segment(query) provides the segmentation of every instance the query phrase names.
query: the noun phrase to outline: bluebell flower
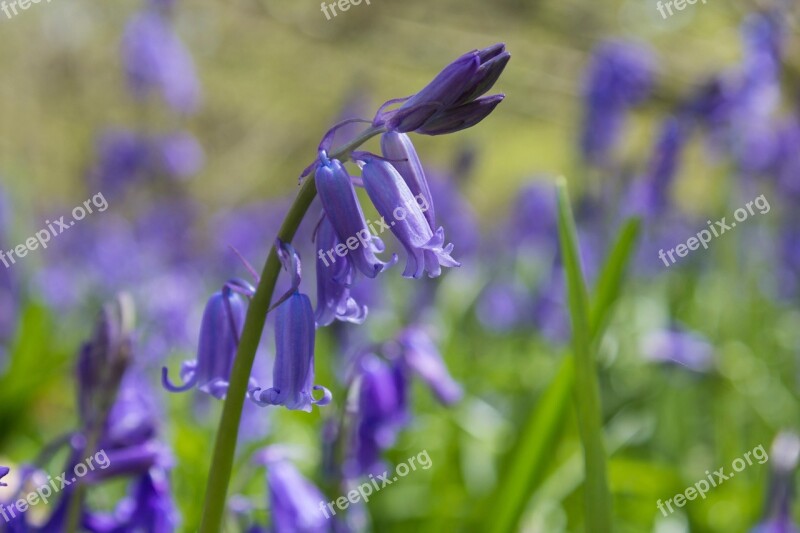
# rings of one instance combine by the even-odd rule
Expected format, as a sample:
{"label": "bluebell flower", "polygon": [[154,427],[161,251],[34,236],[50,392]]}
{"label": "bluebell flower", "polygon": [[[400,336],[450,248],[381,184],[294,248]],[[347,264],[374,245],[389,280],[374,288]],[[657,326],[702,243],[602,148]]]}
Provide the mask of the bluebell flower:
{"label": "bluebell flower", "polygon": [[744,56],[738,80],[738,85],[733,104],[730,131],[733,152],[742,171],[748,175],[762,174],[769,171],[775,160],[780,145],[773,115],[780,105],[781,92],[780,81],[781,62],[784,48],[785,27],[781,16],[774,12],[766,11],[750,14],[742,25],[742,35]]}
{"label": "bluebell flower", "polygon": [[148,140],[143,136],[137,133],[125,130],[116,129],[103,132],[98,138],[96,142],[97,161],[90,171],[88,178],[94,185],[99,187],[109,195],[117,194],[127,186],[143,178],[149,169],[151,164],[152,156]]}
{"label": "bluebell flower", "polygon": [[401,361],[406,369],[419,377],[429,386],[441,403],[448,405],[455,403],[463,397],[463,391],[461,387],[450,375],[438,349],[426,331],[418,326],[411,326],[406,328],[398,335],[397,340],[401,348]]}
{"label": "bluebell flower", "polygon": [[625,203],[627,209],[634,214],[649,217],[655,217],[664,213],[670,202],[669,191],[677,173],[682,152],[687,140],[688,130],[686,123],[680,117],[670,117],[664,122],[652,152],[646,172],[633,183]]}
{"label": "bluebell flower", "polygon": [[178,132],[155,139],[155,146],[159,155],[159,170],[171,177],[179,179],[186,179],[199,172],[204,162],[204,154],[202,148],[195,137],[185,132]]}
{"label": "bluebell flower", "polygon": [[[301,277],[300,259],[291,245],[280,241],[276,244],[283,267],[291,274],[292,285],[289,293],[277,307],[275,323],[276,348],[273,375],[273,387],[265,390],[256,387],[249,392],[250,399],[261,406],[274,405],[282,405],[291,410],[301,410],[310,412],[312,405],[327,405],[331,399],[331,393],[324,386],[314,385],[314,361],[315,327],[314,313],[308,296],[299,292]],[[317,400],[312,395],[313,390],[323,391],[323,397]]]}
{"label": "bluebell flower", "polygon": [[794,201],[800,200],[800,185],[797,178],[800,173],[800,152],[797,148],[800,144],[800,121],[797,117],[793,117],[780,126],[778,133],[778,146],[776,154],[774,172],[780,194],[786,194],[788,198]]}
{"label": "bluebell flower", "polygon": [[360,356],[357,362],[358,390],[358,419],[355,438],[354,462],[347,467],[349,475],[354,476],[371,473],[379,473],[383,471],[382,452],[394,444],[400,430],[408,424],[410,417],[408,402],[408,382],[407,373],[399,360],[389,363],[369,352]]}
{"label": "bluebell flower", "polygon": [[[332,226],[341,246],[346,252],[347,257],[363,275],[371,279],[396,261],[395,256],[388,264],[380,260],[374,255],[384,250],[382,241],[371,234],[368,228],[351,179],[341,162],[335,159],[329,159],[324,151],[320,151],[319,162],[315,174],[315,183],[324,211]],[[332,253],[328,257],[333,264],[342,255]],[[323,256],[319,258],[324,261]]]}
{"label": "bluebell flower", "polygon": [[172,533],[177,530],[180,523],[180,516],[170,493],[169,479],[166,472],[162,469],[154,467],[134,480],[129,488],[127,496],[119,502],[112,513],[84,513],[83,524],[84,528],[94,533],[127,533],[133,531],[146,531],[150,533]]}
{"label": "bluebell flower", "polygon": [[413,196],[418,199],[425,217],[428,221],[431,228],[436,228],[436,220],[432,195],[424,170],[408,134],[391,131],[381,135],[381,147],[383,156],[390,161],[405,182]]}
{"label": "bluebell flower", "polygon": [[105,421],[103,417],[107,415],[103,410],[109,397],[115,397],[132,358],[133,303],[129,295],[122,294],[112,303],[104,306],[96,322],[92,339],[81,347],[76,368],[78,388],[78,407],[82,420],[87,427],[103,425]]}
{"label": "bluebell flower", "polygon": [[619,139],[627,111],[644,100],[649,94],[653,81],[655,66],[654,58],[650,50],[632,42],[616,41],[609,41],[601,44],[594,50],[584,84],[583,92],[585,103],[581,140],[581,151],[585,160],[590,163],[602,165],[606,164],[611,153]]}
{"label": "bluebell flower", "polygon": [[770,485],[766,500],[766,510],[764,520],[750,531],[752,533],[796,533],[800,532],[792,517],[791,507],[794,496],[794,476],[800,457],[800,437],[794,433],[786,431],[777,435],[771,449],[769,458],[772,468]]}
{"label": "bluebell flower", "polygon": [[558,248],[556,192],[552,183],[541,180],[537,178],[527,183],[518,190],[508,223],[502,230],[502,237],[512,246],[517,247],[523,244],[531,246],[545,254],[554,255]]}
{"label": "bluebell flower", "polygon": [[476,316],[483,327],[490,331],[498,333],[506,333],[516,329],[526,322],[529,317],[528,311],[533,305],[527,287],[516,282],[511,282],[503,280],[497,280],[486,285],[478,298],[476,306]]}
{"label": "bluebell flower", "polygon": [[453,244],[445,244],[444,230],[440,227],[434,231],[422,211],[419,199],[414,197],[406,183],[390,162],[367,152],[353,152],[353,158],[361,163],[364,186],[376,209],[395,236],[407,251],[407,261],[403,276],[407,277],[418,278],[426,271],[431,278],[441,274],[441,266],[454,267],[461,265],[449,255],[453,249]]}
{"label": "bluebell flower", "polygon": [[[0,466],[0,480],[6,476],[10,473],[10,467]],[[8,486],[7,483],[0,481],[0,487],[4,487]]]}
{"label": "bluebell flower", "polygon": [[367,313],[366,307],[358,304],[351,295],[350,290],[356,273],[351,262],[347,256],[334,263],[329,264],[324,255],[328,251],[336,249],[340,242],[327,216],[323,216],[318,225],[315,235],[316,250],[319,258],[316,269],[317,287],[317,307],[315,315],[315,319],[318,326],[328,326],[335,320],[339,320],[359,324],[365,320]]}
{"label": "bluebell flower", "polygon": [[154,92],[159,92],[166,103],[177,112],[187,114],[196,110],[200,97],[200,90],[193,63],[190,55],[179,38],[174,32],[164,14],[152,9],[137,14],[127,25],[122,42],[122,52],[129,88],[135,97],[143,99]]}
{"label": "bluebell flower", "polygon": [[[501,94],[482,97],[495,83],[504,69],[510,58],[504,44],[499,43],[482,50],[475,50],[463,55],[445,67],[427,86],[411,97],[391,100],[382,105],[373,121],[374,126],[383,125],[390,131],[404,133],[414,131],[424,134],[435,135],[455,132],[473,126],[488,116],[505,96]],[[386,111],[387,106],[402,102],[397,109]]]}
{"label": "bluebell flower", "polygon": [[714,350],[712,345],[704,338],[696,333],[689,332],[676,328],[654,331],[647,334],[642,343],[642,352],[645,357],[653,361],[680,365],[696,372],[706,372],[712,367]]}
{"label": "bluebell flower", "polygon": [[286,458],[274,453],[262,453],[261,460],[266,465],[270,515],[272,522],[272,530],[276,533],[323,533],[333,530],[333,522],[329,520],[330,516],[323,513],[323,507],[327,499],[317,487],[300,473],[292,463]]}
{"label": "bluebell flower", "polygon": [[206,306],[202,320],[196,360],[184,362],[180,374],[185,383],[179,386],[173,385],[169,380],[167,367],[162,367],[162,385],[171,392],[180,392],[188,390],[196,386],[200,390],[220,399],[224,397],[227,391],[229,379],[237,349],[246,311],[243,299],[229,287],[227,286],[211,296]]}

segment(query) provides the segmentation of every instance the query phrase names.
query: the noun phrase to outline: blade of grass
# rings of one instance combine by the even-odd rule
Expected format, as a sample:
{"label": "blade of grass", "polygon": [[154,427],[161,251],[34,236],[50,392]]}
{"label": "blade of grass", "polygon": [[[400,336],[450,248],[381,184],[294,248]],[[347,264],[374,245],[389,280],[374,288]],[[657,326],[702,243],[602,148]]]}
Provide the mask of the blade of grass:
{"label": "blade of grass", "polygon": [[586,530],[592,532],[610,533],[613,529],[612,522],[612,504],[607,477],[607,461],[603,439],[602,411],[597,376],[590,318],[589,301],[579,251],[577,232],[569,201],[565,180],[561,178],[557,183],[558,209],[558,225],[572,328],[572,344],[575,362],[575,396],[579,427],[583,445],[585,469],[584,504]]}
{"label": "blade of grass", "polygon": [[556,375],[542,395],[527,421],[518,438],[502,476],[501,481],[492,501],[492,513],[484,513],[486,520],[483,530],[495,533],[503,533],[517,530],[517,524],[535,487],[541,483],[563,428],[563,424],[570,406],[570,394],[573,389],[574,375],[574,360],[570,357],[564,357]]}
{"label": "blade of grass", "polygon": [[591,311],[591,336],[593,343],[598,343],[611,315],[611,311],[620,293],[625,272],[639,235],[640,229],[640,219],[632,218],[624,223],[615,243],[605,262],[597,283],[592,300],[593,304]]}
{"label": "blade of grass", "polygon": [[[542,483],[562,430],[574,384],[574,361],[572,357],[565,357],[556,375],[536,403],[536,408],[532,410],[507,458],[496,490],[490,501],[491,513],[481,513],[485,518],[483,530],[498,533],[517,530],[517,525],[532,495]],[[639,235],[640,223],[638,219],[630,219],[623,226],[602,268],[594,294],[590,325],[592,346],[597,346],[609,321],[614,304],[619,297],[625,272]]]}

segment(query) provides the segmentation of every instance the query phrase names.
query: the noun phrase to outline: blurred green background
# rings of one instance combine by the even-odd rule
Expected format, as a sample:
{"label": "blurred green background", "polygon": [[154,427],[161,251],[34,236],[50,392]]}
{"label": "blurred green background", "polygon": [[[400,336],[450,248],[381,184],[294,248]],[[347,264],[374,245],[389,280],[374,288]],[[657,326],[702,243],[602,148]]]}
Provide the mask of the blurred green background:
{"label": "blurred green background", "polygon": [[[709,74],[734,66],[741,58],[740,23],[760,3],[714,0],[692,6],[665,21],[650,1],[372,0],[326,21],[318,2],[275,0],[196,1],[177,4],[175,27],[194,59],[204,96],[198,114],[181,119],[130,101],[120,63],[119,42],[126,22],[141,5],[131,1],[54,0],[37,4],[10,20],[0,16],[0,182],[12,205],[13,221],[5,230],[9,246],[30,236],[56,207],[76,205],[94,193],[82,178],[94,160],[96,133],[112,125],[158,132],[181,126],[194,134],[205,152],[205,167],[182,186],[209,215],[259,199],[277,198],[297,191],[297,174],[313,159],[320,138],[354,94],[364,95],[366,118],[385,100],[414,93],[452,59],[469,50],[504,41],[513,58],[496,88],[508,97],[481,126],[451,136],[414,139],[425,165],[447,169],[463,147],[476,148],[476,166],[463,191],[487,230],[506,217],[521,185],[535,176],[566,175],[573,193],[600,188],[618,177],[586,173],[577,161],[582,79],[592,47],[606,38],[636,38],[651,44],[660,59],[654,97],[633,113],[621,143],[620,160],[640,167],[648,156],[662,118]],[[666,519],[657,511],[656,500],[665,500],[760,444],[768,449],[777,431],[797,426],[799,315],[795,301],[778,301],[762,294],[775,272],[750,256],[740,237],[718,242],[708,254],[709,269],[678,264],[652,278],[630,280],[600,350],[601,379],[612,488],[620,532],[746,532],[761,518],[771,463],[755,466]],[[583,530],[580,443],[572,405],[542,404],[542,393],[556,382],[558,365],[568,348],[548,342],[533,330],[499,334],[483,330],[473,312],[482,285],[498,270],[493,256],[476,256],[476,269],[445,276],[437,294],[438,313],[431,319],[450,372],[468,391],[465,400],[451,410],[440,407],[422,387],[414,386],[414,421],[387,457],[397,463],[426,448],[434,465],[377,494],[369,506],[374,531],[487,531],[503,495],[523,491],[524,512],[517,530],[535,533]],[[0,381],[0,460],[16,464],[31,460],[49,440],[75,427],[73,356],[91,330],[96,304],[67,314],[52,309],[26,289],[18,332],[11,344],[12,363]],[[181,531],[196,531],[219,405],[193,417],[194,394],[167,396],[158,391],[166,412],[164,437],[174,450],[173,491],[183,518]],[[319,430],[325,411],[308,414],[279,410],[269,415],[270,432],[243,448],[232,490],[258,500],[256,518],[268,516],[263,470],[252,469],[246,453],[268,443],[290,443],[306,455],[298,464],[307,477],[319,480]],[[699,141],[688,146],[671,196],[689,212],[716,219],[736,183],[730,167],[708,155]],[[701,375],[655,364],[640,357],[642,335],[677,319],[705,336],[714,347],[715,369]],[[509,462],[519,454],[520,436],[548,413],[561,421],[558,441],[547,444],[545,472],[532,486],[510,486]],[[787,21],[791,30],[785,63],[786,107],[796,102],[800,67],[796,18]],[[321,384],[336,381],[335,334],[323,329],[318,340],[317,373]],[[374,319],[369,337],[388,341],[404,320],[391,314]],[[17,271],[25,287],[48,253],[41,251],[22,262]],[[386,299],[403,308],[407,281],[393,275]],[[124,491],[122,486],[92,496],[99,506],[108,506]],[[536,260],[521,256],[514,270],[537,270]],[[191,353],[165,353],[172,368]],[[788,209],[771,190],[767,194],[777,211]],[[203,225],[200,236],[208,238],[213,228]],[[224,280],[209,279],[209,292]]]}

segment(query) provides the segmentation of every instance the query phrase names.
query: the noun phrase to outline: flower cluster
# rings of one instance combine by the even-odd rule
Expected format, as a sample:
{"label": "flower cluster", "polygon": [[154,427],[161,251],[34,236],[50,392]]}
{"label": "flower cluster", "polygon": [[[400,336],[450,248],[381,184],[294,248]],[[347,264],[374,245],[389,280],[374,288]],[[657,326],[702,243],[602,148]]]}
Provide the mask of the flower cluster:
{"label": "flower cluster", "polygon": [[[291,288],[275,305],[275,356],[272,388],[262,389],[252,378],[248,396],[257,405],[282,405],[290,409],[310,411],[312,405],[326,405],[332,396],[326,388],[314,384],[314,344],[316,327],[329,325],[335,320],[360,324],[366,318],[367,308],[356,301],[351,292],[357,274],[372,279],[398,261],[397,254],[385,262],[377,256],[386,250],[383,240],[370,234],[355,188],[362,185],[380,216],[391,221],[390,229],[406,252],[405,277],[440,276],[443,267],[455,267],[461,264],[452,257],[453,244],[446,244],[443,226],[436,226],[435,205],[424,170],[407,131],[433,135],[455,132],[475,125],[488,115],[502,99],[504,95],[482,96],[494,85],[511,56],[502,44],[497,45],[465,54],[446,67],[431,83],[413,97],[385,102],[360,142],[372,135],[381,134],[381,156],[356,150],[358,143],[349,143],[341,155],[349,155],[361,170],[360,180],[349,174],[342,160],[330,155],[335,133],[353,120],[344,121],[331,128],[322,139],[317,159],[302,175],[313,173],[314,184],[324,210],[314,233],[315,246],[320,257],[328,250],[346,249],[350,252],[339,261],[317,265],[317,306],[314,312],[309,297],[300,291],[301,271],[299,255],[290,244],[278,241],[276,247],[283,266],[291,277]],[[244,298],[253,298],[256,288],[241,280],[231,280],[209,299],[203,317],[196,360],[184,363],[180,373],[185,383],[177,387],[169,380],[166,367],[162,374],[163,387],[173,392],[181,392],[195,387],[217,398],[225,397],[244,321]],[[313,397],[314,390],[323,392],[319,400]],[[396,109],[387,109],[401,103]]]}
{"label": "flower cluster", "polygon": [[[178,516],[170,492],[168,477],[172,459],[168,449],[158,438],[159,415],[147,383],[135,367],[133,349],[133,309],[129,296],[121,295],[116,301],[104,307],[97,321],[93,337],[81,347],[76,370],[78,387],[77,403],[80,416],[80,426],[71,434],[45,448],[51,455],[65,445],[70,449],[64,471],[70,471],[88,454],[103,450],[107,458],[107,468],[91,471],[77,483],[73,479],[60,494],[60,499],[44,524],[32,525],[25,514],[19,513],[7,525],[11,532],[45,532],[70,530],[70,525],[78,525],[86,531],[101,533],[141,530],[157,533],[170,533],[178,527]],[[128,496],[118,502],[114,511],[107,513],[91,510],[86,500],[85,489],[113,480],[128,480]],[[33,486],[41,485],[46,476],[37,465],[25,465],[19,469],[19,483],[9,499],[3,494],[3,503],[13,502]],[[0,478],[8,473],[8,467],[0,467]]]}

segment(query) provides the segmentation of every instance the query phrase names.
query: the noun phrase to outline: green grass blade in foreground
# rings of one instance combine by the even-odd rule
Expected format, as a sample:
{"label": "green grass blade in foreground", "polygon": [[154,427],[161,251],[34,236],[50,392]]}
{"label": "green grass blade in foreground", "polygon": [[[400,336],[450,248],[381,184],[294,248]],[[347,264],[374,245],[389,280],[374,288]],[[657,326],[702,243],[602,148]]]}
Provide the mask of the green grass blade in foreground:
{"label": "green grass blade in foreground", "polygon": [[594,293],[590,319],[591,331],[591,338],[593,343],[598,343],[610,318],[613,305],[619,296],[626,270],[638,239],[640,228],[640,219],[632,218],[625,222],[609,255],[605,262],[599,277]]}
{"label": "green grass blade in foreground", "polygon": [[584,516],[587,531],[605,533],[612,532],[612,504],[607,477],[607,461],[603,438],[602,413],[592,338],[592,329],[589,322],[589,303],[580,260],[577,232],[569,201],[565,180],[561,178],[557,183],[558,207],[558,227],[567,288],[569,309],[572,327],[572,343],[575,361],[575,394],[578,422],[584,450],[585,474],[584,495],[585,499]]}
{"label": "green grass blade in foreground", "polygon": [[566,356],[562,360],[559,370],[537,403],[520,434],[498,484],[498,488],[492,498],[491,513],[483,513],[487,518],[483,530],[498,533],[516,531],[519,520],[536,486],[540,484],[560,436],[570,403],[570,396],[573,389],[574,375],[574,362],[572,357]]}

